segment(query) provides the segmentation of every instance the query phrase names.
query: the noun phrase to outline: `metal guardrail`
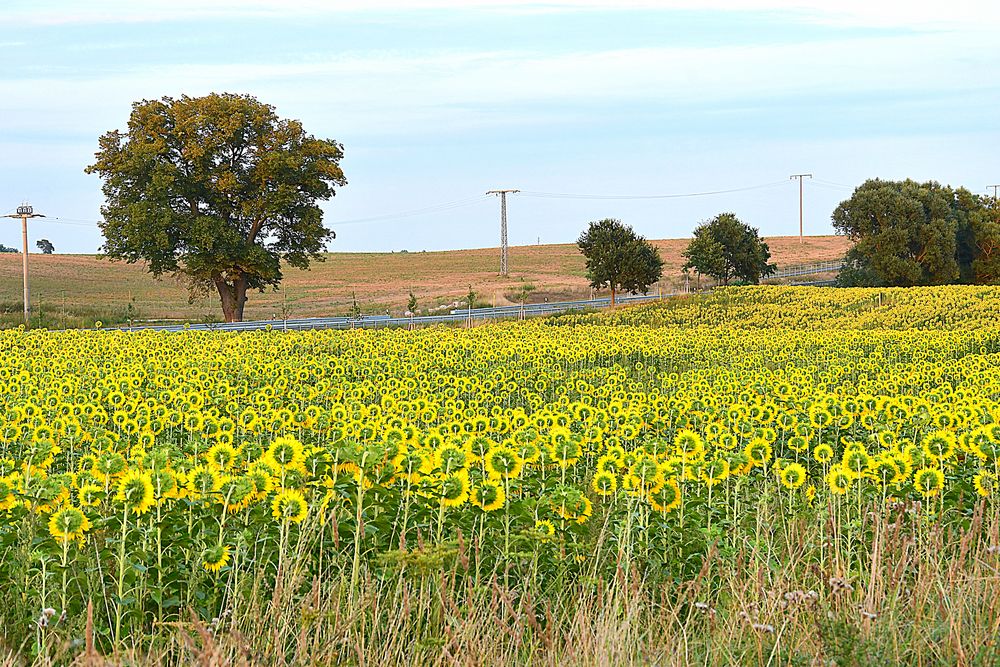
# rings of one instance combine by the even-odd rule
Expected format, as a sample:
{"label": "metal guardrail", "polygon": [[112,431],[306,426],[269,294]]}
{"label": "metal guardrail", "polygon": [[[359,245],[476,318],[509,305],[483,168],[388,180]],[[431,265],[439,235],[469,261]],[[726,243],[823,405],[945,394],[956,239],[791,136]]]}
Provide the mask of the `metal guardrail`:
{"label": "metal guardrail", "polygon": [[[175,332],[186,331],[234,331],[337,329],[372,329],[394,327],[414,327],[432,324],[470,322],[474,323],[494,320],[523,319],[529,317],[558,314],[577,309],[602,308],[610,305],[610,297],[595,299],[468,309],[453,309],[448,314],[407,317],[396,317],[381,315],[353,317],[303,318],[284,320],[264,320],[227,323],[213,323],[162,325],[135,327],[118,327],[123,331],[142,331],[146,330]],[[781,278],[839,271],[843,264],[842,259],[823,262],[792,266],[772,274],[768,278]],[[616,304],[640,303],[687,294],[687,292],[672,292],[653,295],[627,295],[616,298]],[[832,284],[829,280],[803,284],[822,285]]]}
{"label": "metal guardrail", "polygon": [[[225,332],[271,330],[283,331],[321,329],[366,329],[412,327],[444,323],[479,322],[515,319],[562,313],[573,310],[608,306],[610,298],[560,302],[458,310],[442,315],[404,317],[379,316],[316,318],[305,318],[285,320],[265,320],[228,323],[210,323],[175,325],[158,325],[139,327],[118,327],[122,331],[220,331]],[[616,303],[640,303],[683,294],[683,291],[668,294],[625,296],[616,299]]]}
{"label": "metal guardrail", "polygon": [[837,271],[841,269],[844,263],[842,259],[790,266],[779,270],[765,278],[768,279],[792,277]]}

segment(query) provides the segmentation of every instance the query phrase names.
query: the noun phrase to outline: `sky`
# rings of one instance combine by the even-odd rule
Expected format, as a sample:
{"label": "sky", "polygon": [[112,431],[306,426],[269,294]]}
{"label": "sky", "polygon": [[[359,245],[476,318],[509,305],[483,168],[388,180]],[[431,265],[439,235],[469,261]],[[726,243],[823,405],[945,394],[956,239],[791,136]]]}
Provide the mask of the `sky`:
{"label": "sky", "polygon": [[[303,122],[306,131],[344,144],[343,170],[349,182],[324,207],[326,225],[338,233],[330,251],[386,251],[494,247],[499,243],[499,202],[486,190],[517,187],[508,204],[510,244],[573,242],[591,219],[618,217],[649,238],[687,238],[698,223],[728,210],[769,236],[798,233],[799,189],[791,174],[812,173],[803,186],[806,234],[831,234],[830,212],[866,178],[936,180],[985,194],[987,186],[1000,182],[1000,4],[992,0],[933,1],[830,0],[356,0],[5,0],[0,7],[0,213],[12,211],[25,199],[49,217],[32,222],[31,241],[48,237],[59,252],[94,253],[100,249],[101,179],[84,173],[104,132],[125,127],[133,101],[221,92],[248,93]],[[19,223],[0,220],[0,244],[20,246]]]}

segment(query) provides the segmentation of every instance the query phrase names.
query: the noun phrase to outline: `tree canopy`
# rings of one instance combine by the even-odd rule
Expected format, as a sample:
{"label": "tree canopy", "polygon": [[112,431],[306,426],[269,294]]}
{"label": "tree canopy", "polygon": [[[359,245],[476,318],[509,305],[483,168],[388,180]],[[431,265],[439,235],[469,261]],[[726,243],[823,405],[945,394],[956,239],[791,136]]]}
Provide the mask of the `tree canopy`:
{"label": "tree canopy", "polygon": [[943,186],[936,182],[890,181],[872,179],[859,186],[848,200],[840,203],[831,216],[836,231],[854,242],[838,280],[843,285],[872,286],[897,286],[934,285],[961,282],[991,283],[1000,280],[1000,222],[995,203],[961,188]]}
{"label": "tree canopy", "polygon": [[657,282],[662,274],[663,262],[657,249],[630,227],[615,219],[605,219],[589,223],[588,229],[578,238],[578,245],[586,260],[587,277],[595,289],[611,288],[611,305],[615,304],[616,293],[621,290],[631,293],[648,292],[649,286]]}
{"label": "tree canopy", "polygon": [[95,162],[85,171],[102,176],[105,201],[102,211],[103,252],[108,258],[129,262],[146,261],[152,275],[174,274],[186,281],[193,297],[217,289],[226,321],[242,320],[247,290],[278,286],[282,278],[281,261],[298,268],[307,268],[311,260],[323,260],[320,254],[334,234],[323,226],[319,201],[334,197],[334,186],[347,185],[341,168],[342,146],[335,141],[320,139],[306,133],[299,121],[279,118],[273,107],[247,95],[213,94],[203,97],[165,98],[134,103],[126,132],[111,131],[101,136]]}
{"label": "tree canopy", "polygon": [[770,253],[768,245],[759,237],[758,230],[742,222],[732,213],[722,213],[701,224],[695,229],[693,238],[683,254],[688,260],[684,267],[687,271],[693,269],[701,274],[713,277],[726,286],[734,279],[755,284],[775,270],[775,265],[770,263]]}
{"label": "tree canopy", "polygon": [[40,251],[44,254],[53,254],[55,249],[53,244],[49,240],[45,239],[39,239],[36,243],[36,245]]}

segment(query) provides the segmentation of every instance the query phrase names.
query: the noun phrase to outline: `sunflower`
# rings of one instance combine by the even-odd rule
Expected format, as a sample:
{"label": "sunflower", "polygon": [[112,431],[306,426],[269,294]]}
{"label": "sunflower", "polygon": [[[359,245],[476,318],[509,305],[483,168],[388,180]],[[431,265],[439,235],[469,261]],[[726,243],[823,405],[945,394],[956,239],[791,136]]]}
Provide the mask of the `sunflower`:
{"label": "sunflower", "polygon": [[237,457],[236,449],[230,444],[223,442],[216,442],[205,454],[206,460],[209,466],[221,471],[227,471],[233,464]]}
{"label": "sunflower", "polygon": [[277,465],[281,470],[296,469],[301,467],[305,459],[303,446],[298,440],[291,436],[278,436],[271,444],[266,451],[266,455],[269,460]]}
{"label": "sunflower", "polygon": [[165,468],[157,468],[151,474],[151,478],[153,485],[155,498],[158,503],[162,503],[165,499],[177,497],[178,485],[177,478],[174,472]]}
{"label": "sunflower", "polygon": [[155,499],[151,475],[145,472],[130,471],[123,476],[118,485],[115,499],[125,504],[128,509],[137,514],[145,514],[155,503]]}
{"label": "sunflower", "polygon": [[523,468],[524,462],[514,449],[508,446],[500,445],[489,450],[486,454],[484,461],[486,472],[491,476],[495,476],[505,478],[517,478],[521,473]]}
{"label": "sunflower", "polygon": [[127,466],[126,458],[120,453],[113,451],[105,451],[98,456],[93,470],[102,483],[114,478],[123,473]]}
{"label": "sunflower", "polygon": [[229,545],[218,545],[205,550],[203,554],[203,566],[207,572],[217,573],[228,564],[231,554],[231,550]]}
{"label": "sunflower", "polygon": [[851,443],[845,450],[842,460],[841,465],[843,469],[856,478],[861,476],[865,471],[870,469],[875,464],[872,458],[867,452],[864,446],[859,443]]}
{"label": "sunflower", "polygon": [[937,430],[923,438],[922,447],[923,453],[931,460],[936,462],[945,461],[951,458],[954,454],[956,449],[957,440],[953,432],[943,430]]}
{"label": "sunflower", "polygon": [[811,425],[815,428],[821,429],[830,425],[833,421],[833,415],[828,409],[821,405],[814,405],[809,410],[809,418]]}
{"label": "sunflower", "polygon": [[590,500],[581,492],[574,489],[572,493],[564,495],[560,504],[554,506],[556,513],[567,521],[571,521],[581,524],[585,523],[590,517],[593,511],[593,506]]}
{"label": "sunflower", "polygon": [[699,478],[709,487],[713,487],[718,485],[725,481],[730,475],[730,463],[726,459],[720,458],[714,458],[701,467],[699,471]]}
{"label": "sunflower", "polygon": [[628,476],[639,480],[639,486],[644,490],[650,490],[658,487],[665,479],[661,473],[659,466],[653,458],[647,456],[643,456],[635,461],[628,469]]}
{"label": "sunflower", "polygon": [[446,507],[458,507],[464,504],[468,500],[470,487],[468,470],[463,469],[450,473],[446,474],[441,478],[439,490],[440,502]]}
{"label": "sunflower", "polygon": [[556,529],[553,523],[548,520],[538,520],[535,524],[535,531],[540,534],[543,541],[546,541],[552,538],[555,534]]}
{"label": "sunflower", "polygon": [[461,446],[454,443],[444,443],[435,449],[432,455],[435,466],[443,472],[448,472],[464,468],[471,457],[469,452]]}
{"label": "sunflower", "polygon": [[758,437],[751,440],[745,447],[744,452],[751,464],[755,467],[763,467],[769,462],[772,456],[772,446],[765,439]]}
{"label": "sunflower", "polygon": [[308,504],[300,491],[292,489],[286,489],[277,493],[271,504],[273,517],[281,521],[287,521],[295,523],[299,523],[303,521],[308,514]]}
{"label": "sunflower", "polygon": [[48,524],[49,531],[52,536],[61,542],[66,542],[74,540],[82,540],[85,534],[91,527],[91,522],[80,509],[71,506],[67,506],[58,510],[51,515]]}
{"label": "sunflower", "polygon": [[984,470],[980,470],[973,476],[973,484],[978,494],[982,497],[990,497],[993,495],[997,485],[997,477],[996,473]]}
{"label": "sunflower", "polygon": [[676,479],[670,478],[655,492],[647,495],[648,501],[655,511],[665,514],[679,507],[681,503],[681,493],[680,488]]}
{"label": "sunflower", "polygon": [[92,483],[87,483],[80,486],[77,490],[77,495],[79,503],[82,507],[91,507],[99,505],[103,499],[104,491],[102,487]]}
{"label": "sunflower", "polygon": [[550,443],[548,445],[548,450],[553,460],[562,468],[566,468],[575,464],[579,459],[582,454],[582,450],[578,437],[570,433],[567,428],[557,427],[553,429]]}
{"label": "sunflower", "polygon": [[816,446],[813,450],[813,458],[820,463],[827,463],[831,461],[834,455],[833,449],[829,444],[821,443]]}
{"label": "sunflower", "polygon": [[793,491],[803,485],[807,478],[807,473],[805,467],[798,463],[792,463],[785,466],[780,470],[779,475],[780,483],[786,488]]}
{"label": "sunflower", "polygon": [[204,499],[220,489],[223,481],[221,476],[214,470],[203,465],[199,465],[187,472],[187,481],[185,486],[190,497],[197,499]]}
{"label": "sunflower", "polygon": [[254,480],[248,476],[232,476],[224,480],[222,485],[219,490],[219,497],[225,505],[226,511],[230,513],[238,512],[249,506],[256,496],[256,489]]}
{"label": "sunflower", "polygon": [[274,486],[273,472],[267,464],[261,461],[257,461],[250,465],[245,476],[253,483],[254,487],[255,499],[262,499],[267,497]]}
{"label": "sunflower", "polygon": [[486,481],[473,488],[471,496],[471,502],[485,511],[490,512],[497,510],[504,506],[506,499],[505,492],[503,486],[494,482]]}
{"label": "sunflower", "polygon": [[14,480],[9,476],[5,477],[0,477],[0,510],[6,510],[14,507],[17,503],[17,499],[15,493],[17,486]]}
{"label": "sunflower", "polygon": [[915,489],[925,497],[930,497],[936,495],[942,491],[944,483],[944,476],[939,468],[925,467],[917,470],[914,474],[913,480]]}
{"label": "sunflower", "polygon": [[788,447],[793,451],[799,453],[807,451],[809,447],[809,441],[805,436],[795,435],[787,440]]}
{"label": "sunflower", "polygon": [[598,472],[615,474],[619,473],[622,466],[619,459],[615,454],[606,453],[598,457],[595,467]]}
{"label": "sunflower", "polygon": [[591,489],[597,494],[605,497],[613,495],[617,489],[618,485],[617,477],[611,471],[600,471],[595,474],[591,483]]}
{"label": "sunflower", "polygon": [[841,495],[846,494],[849,489],[853,479],[852,475],[838,464],[832,466],[827,474],[826,479],[828,485],[832,493],[836,495]]}
{"label": "sunflower", "polygon": [[704,441],[700,435],[692,430],[682,429],[676,435],[674,441],[674,446],[679,456],[681,456],[685,462],[692,462],[700,459],[704,456],[705,450],[705,446]]}

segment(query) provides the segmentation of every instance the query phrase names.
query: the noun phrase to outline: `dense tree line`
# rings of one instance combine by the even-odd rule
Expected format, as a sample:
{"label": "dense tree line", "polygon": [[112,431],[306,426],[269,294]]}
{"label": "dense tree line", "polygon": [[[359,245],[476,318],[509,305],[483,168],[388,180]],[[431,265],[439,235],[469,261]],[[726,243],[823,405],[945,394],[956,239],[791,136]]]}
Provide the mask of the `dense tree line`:
{"label": "dense tree line", "polygon": [[1000,212],[996,200],[975,194],[964,188],[954,188],[934,182],[890,181],[872,179],[859,186],[850,198],[839,205],[831,215],[836,232],[846,236],[855,243],[845,258],[845,265],[838,278],[838,283],[845,286],[904,286],[958,283],[994,284],[1000,282]]}

